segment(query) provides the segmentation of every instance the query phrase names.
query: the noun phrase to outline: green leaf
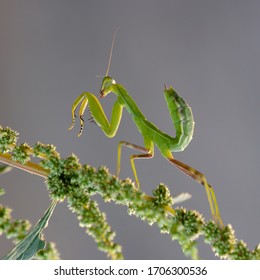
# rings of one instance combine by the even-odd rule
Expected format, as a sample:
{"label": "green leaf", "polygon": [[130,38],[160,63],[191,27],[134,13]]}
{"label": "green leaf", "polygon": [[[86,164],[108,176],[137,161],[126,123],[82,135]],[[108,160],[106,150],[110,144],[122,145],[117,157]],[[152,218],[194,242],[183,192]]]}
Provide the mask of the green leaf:
{"label": "green leaf", "polygon": [[44,214],[44,215],[38,222],[27,236],[27,237],[20,241],[10,253],[6,255],[3,259],[6,260],[25,260],[32,259],[37,253],[37,252],[45,247],[45,241],[41,239],[41,233],[44,228],[48,226],[48,222],[52,214],[57,203],[57,201],[53,201],[50,206]]}
{"label": "green leaf", "polygon": [[9,172],[11,169],[12,171],[12,167],[7,165],[0,165],[0,174],[3,174]]}

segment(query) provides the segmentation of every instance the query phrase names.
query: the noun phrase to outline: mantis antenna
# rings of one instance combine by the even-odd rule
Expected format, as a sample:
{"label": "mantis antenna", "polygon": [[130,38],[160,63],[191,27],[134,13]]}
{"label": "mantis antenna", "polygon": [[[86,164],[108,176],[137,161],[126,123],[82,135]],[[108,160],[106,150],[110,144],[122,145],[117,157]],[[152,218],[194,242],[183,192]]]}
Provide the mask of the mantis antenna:
{"label": "mantis antenna", "polygon": [[109,71],[112,58],[112,56],[114,45],[115,37],[117,32],[119,28],[118,26],[115,31],[113,36],[112,43],[110,51],[108,64],[105,76],[108,76],[108,73]]}

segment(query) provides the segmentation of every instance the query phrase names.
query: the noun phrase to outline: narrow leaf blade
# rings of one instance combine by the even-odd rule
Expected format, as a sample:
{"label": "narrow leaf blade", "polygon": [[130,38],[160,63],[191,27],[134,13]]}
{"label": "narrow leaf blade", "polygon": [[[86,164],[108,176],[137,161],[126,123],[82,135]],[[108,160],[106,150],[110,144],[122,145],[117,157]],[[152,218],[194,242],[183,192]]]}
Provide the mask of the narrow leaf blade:
{"label": "narrow leaf blade", "polygon": [[27,237],[20,241],[14,248],[14,249],[3,258],[5,260],[25,260],[32,259],[37,253],[37,252],[45,247],[45,241],[41,239],[41,234],[43,229],[47,227],[48,223],[49,220],[52,214],[57,203],[57,201],[53,201],[50,206],[44,214],[44,215],[38,222],[30,232],[27,236]]}
{"label": "narrow leaf blade", "polygon": [[174,197],[173,198],[173,204],[176,204],[181,203],[185,201],[190,199],[192,197],[191,194],[187,193],[182,193]]}
{"label": "narrow leaf blade", "polygon": [[7,165],[0,165],[0,174],[3,174],[9,172],[11,169],[12,171],[12,167]]}

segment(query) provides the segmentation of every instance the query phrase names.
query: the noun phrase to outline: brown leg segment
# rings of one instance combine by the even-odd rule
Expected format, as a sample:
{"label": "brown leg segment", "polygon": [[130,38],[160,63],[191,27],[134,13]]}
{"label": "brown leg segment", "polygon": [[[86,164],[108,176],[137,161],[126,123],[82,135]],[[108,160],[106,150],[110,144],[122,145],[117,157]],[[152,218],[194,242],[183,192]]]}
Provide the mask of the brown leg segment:
{"label": "brown leg segment", "polygon": [[136,159],[152,158],[154,155],[153,149],[150,150],[147,148],[142,147],[125,141],[120,141],[118,145],[117,172],[117,177],[119,177],[120,170],[121,154],[121,149],[122,145],[126,146],[126,147],[139,151],[144,152],[146,153],[135,155],[131,155],[130,157],[130,161],[134,175],[137,187],[138,190],[140,186],[139,180],[137,174],[136,168],[134,162],[135,158]]}
{"label": "brown leg segment", "polygon": [[203,174],[197,170],[177,160],[176,160],[172,157],[167,159],[172,163],[179,169],[205,187],[206,192],[208,199],[211,211],[214,219],[223,227],[223,223],[221,218],[217,201],[214,191],[211,185],[209,185],[204,174]]}

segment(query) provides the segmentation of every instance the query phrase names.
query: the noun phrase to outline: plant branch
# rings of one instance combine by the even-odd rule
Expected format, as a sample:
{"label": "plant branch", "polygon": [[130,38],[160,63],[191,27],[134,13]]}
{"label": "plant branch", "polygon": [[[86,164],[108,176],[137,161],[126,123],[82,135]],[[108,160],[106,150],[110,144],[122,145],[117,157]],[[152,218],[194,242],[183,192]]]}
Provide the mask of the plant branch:
{"label": "plant branch", "polygon": [[[107,202],[112,201],[118,204],[127,206],[130,215],[134,215],[151,224],[157,224],[161,232],[169,234],[172,239],[178,241],[185,255],[189,256],[194,259],[198,258],[197,240],[199,236],[204,236],[204,241],[210,245],[215,254],[221,258],[230,259],[260,259],[260,245],[256,246],[254,250],[250,251],[244,242],[236,239],[231,224],[221,227],[213,221],[205,221],[202,215],[196,211],[182,208],[172,208],[174,200],[167,186],[160,184],[153,192],[153,196],[149,196],[140,190],[136,190],[133,183],[129,180],[120,180],[113,175],[104,167],[97,169],[87,165],[81,165],[77,157],[73,155],[65,159],[61,159],[54,146],[37,143],[33,148],[25,143],[18,146],[16,144],[18,133],[8,128],[4,128],[0,127],[0,161],[4,163],[37,175],[45,178],[45,182],[50,193],[52,199],[60,201],[67,200],[70,209],[77,214],[80,225],[86,229],[86,233],[93,237],[97,244],[99,249],[105,252],[110,259],[119,259],[123,258],[121,246],[114,242],[115,232],[112,231],[106,220],[106,215],[100,211],[97,202],[91,198],[93,195],[98,194]],[[33,163],[30,157],[38,157],[42,159],[39,164]]]}
{"label": "plant branch", "polygon": [[47,179],[49,172],[43,168],[38,164],[32,162],[28,162],[24,164],[22,164],[16,161],[12,160],[12,156],[9,154],[4,154],[0,153],[0,162],[4,163],[5,164],[22,170],[30,173]]}

